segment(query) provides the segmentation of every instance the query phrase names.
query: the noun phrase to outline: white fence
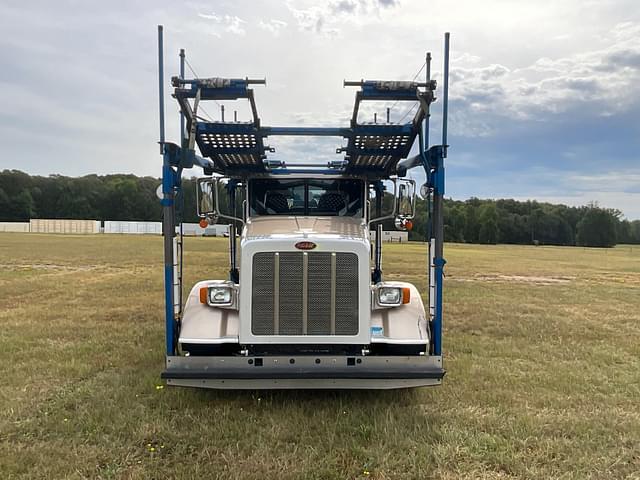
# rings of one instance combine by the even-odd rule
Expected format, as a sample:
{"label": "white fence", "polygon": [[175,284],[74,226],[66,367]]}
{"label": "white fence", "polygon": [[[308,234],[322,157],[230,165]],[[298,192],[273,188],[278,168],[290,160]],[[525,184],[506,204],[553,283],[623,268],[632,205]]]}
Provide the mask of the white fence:
{"label": "white fence", "polygon": [[35,233],[47,233],[70,234],[92,234],[100,232],[100,222],[93,220],[52,219],[30,219],[30,232]]}
{"label": "white fence", "polygon": [[[144,222],[122,221],[105,221],[104,226],[101,230],[102,233],[111,234],[151,234],[162,235],[162,222]],[[228,235],[228,225],[215,225],[209,226],[204,229],[196,223],[183,223],[183,234],[187,236],[221,236]]]}
{"label": "white fence", "polygon": [[30,222],[0,222],[0,232],[13,232],[28,233],[30,230]]}
{"label": "white fence", "polygon": [[[0,232],[39,233],[80,234],[96,234],[100,233],[113,234],[145,234],[162,235],[162,222],[109,221],[82,220],[60,219],[31,219],[30,222],[0,222]],[[183,233],[187,236],[228,236],[229,226],[225,224],[217,224],[209,226],[203,229],[198,223],[183,223]]]}
{"label": "white fence", "polygon": [[126,221],[105,221],[102,233],[113,234],[162,234],[162,222],[148,222]]}

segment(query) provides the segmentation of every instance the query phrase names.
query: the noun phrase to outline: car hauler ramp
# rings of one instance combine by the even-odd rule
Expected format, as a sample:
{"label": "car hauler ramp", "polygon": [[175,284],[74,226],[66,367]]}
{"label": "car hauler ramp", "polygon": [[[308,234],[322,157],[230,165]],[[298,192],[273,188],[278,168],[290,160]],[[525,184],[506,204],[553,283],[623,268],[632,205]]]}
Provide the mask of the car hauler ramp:
{"label": "car hauler ramp", "polygon": [[[300,127],[262,127],[251,85],[266,85],[266,80],[212,78],[198,79],[184,79],[173,77],[174,94],[186,119],[187,148],[192,149],[196,143],[202,156],[213,161],[213,172],[233,176],[266,171],[274,167],[285,167],[281,161],[269,162],[269,153],[277,153],[276,148],[265,144],[267,137],[284,135],[293,136],[329,136],[342,137],[346,142],[346,146],[336,148],[336,154],[345,154],[341,161],[329,162],[326,166],[336,172],[360,173],[370,176],[386,177],[395,174],[398,162],[407,157],[418,135],[429,105],[435,100],[434,93],[436,82],[367,81],[347,82],[343,85],[360,87],[356,94],[350,126],[342,128]],[[361,104],[367,101],[408,102],[421,102],[416,114],[404,123],[357,123]],[[206,120],[198,115],[198,109],[203,102],[248,99],[251,108],[252,120],[247,122]]]}

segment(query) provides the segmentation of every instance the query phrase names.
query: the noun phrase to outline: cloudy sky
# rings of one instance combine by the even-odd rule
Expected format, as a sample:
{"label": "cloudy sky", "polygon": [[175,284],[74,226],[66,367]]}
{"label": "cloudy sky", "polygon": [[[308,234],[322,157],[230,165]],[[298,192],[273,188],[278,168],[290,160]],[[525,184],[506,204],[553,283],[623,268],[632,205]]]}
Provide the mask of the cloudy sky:
{"label": "cloudy sky", "polygon": [[[433,77],[441,78],[443,33],[452,32],[450,148],[447,166],[448,196],[535,199],[578,205],[591,201],[622,210],[628,219],[640,219],[640,9],[636,0],[491,1],[359,0],[254,0],[174,2],[152,1],[3,1],[0,7],[0,169],[13,168],[40,175],[126,172],[159,176],[161,160],[157,148],[157,81],[156,24],[165,24],[166,79],[177,72],[179,47],[185,47],[190,64],[199,76],[267,77],[267,87],[255,86],[259,112],[264,125],[347,125],[355,91],[341,87],[343,79],[412,79],[423,63],[426,50],[433,52]],[[272,138],[269,143],[277,149],[277,157],[290,161],[334,158],[341,139]],[[178,135],[176,104],[167,96],[167,137],[175,140]],[[391,119],[400,119],[407,107],[397,105]],[[440,104],[435,103],[433,123],[438,125]],[[216,105],[206,107],[212,117],[219,116]]]}

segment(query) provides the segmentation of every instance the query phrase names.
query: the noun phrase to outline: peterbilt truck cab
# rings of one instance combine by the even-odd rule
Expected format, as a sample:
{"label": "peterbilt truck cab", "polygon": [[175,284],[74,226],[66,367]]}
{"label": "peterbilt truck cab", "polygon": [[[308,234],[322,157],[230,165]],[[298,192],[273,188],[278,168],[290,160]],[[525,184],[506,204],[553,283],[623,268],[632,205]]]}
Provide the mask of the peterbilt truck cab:
{"label": "peterbilt truck cab", "polygon": [[[339,388],[401,388],[441,384],[445,372],[442,361],[442,285],[444,261],[442,257],[442,205],[446,148],[446,76],[443,143],[429,147],[427,138],[429,109],[435,98],[435,81],[371,81],[345,82],[345,86],[360,86],[349,127],[262,127],[250,85],[265,83],[261,80],[213,78],[185,79],[182,75],[171,79],[184,122],[179,146],[160,139],[164,162],[162,195],[165,266],[166,368],[162,375],[169,385],[224,389]],[[203,278],[182,295],[182,239],[176,198],[182,195],[180,178],[183,168],[200,167],[206,174],[197,181],[197,211],[202,228],[215,223],[229,224],[229,266],[227,278]],[[386,279],[382,259],[383,222],[394,224],[398,229],[410,231],[415,212],[416,184],[406,173],[417,166],[424,170],[425,182],[420,191],[428,206],[425,273],[427,284],[423,291],[396,276]],[[273,158],[274,148],[265,144],[267,138],[282,136],[339,136],[347,143],[335,151],[345,156],[342,160],[301,164]],[[416,115],[406,123],[392,122],[372,123],[358,121],[359,104],[368,100],[417,103]],[[198,115],[199,102],[248,99],[253,117],[249,122],[207,120]]]}
{"label": "peterbilt truck cab", "polygon": [[[226,351],[234,344],[236,351],[304,353],[340,353],[346,355],[399,352],[425,355],[430,345],[427,318],[421,297],[415,286],[405,282],[373,282],[376,266],[373,261],[367,208],[369,195],[366,179],[343,176],[316,178],[308,176],[295,178],[260,178],[247,180],[246,217],[240,238],[238,283],[225,280],[205,280],[193,286],[184,310],[179,341],[182,350],[192,355],[215,354]],[[205,187],[205,195],[213,189]]]}

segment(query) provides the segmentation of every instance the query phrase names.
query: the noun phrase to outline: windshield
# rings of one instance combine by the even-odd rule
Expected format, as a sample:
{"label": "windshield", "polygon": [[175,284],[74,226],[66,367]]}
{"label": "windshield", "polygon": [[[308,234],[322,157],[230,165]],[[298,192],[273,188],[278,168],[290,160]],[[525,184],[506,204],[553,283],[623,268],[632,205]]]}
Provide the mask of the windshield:
{"label": "windshield", "polygon": [[325,180],[313,179],[257,179],[250,182],[249,189],[251,215],[289,215],[312,216],[351,216],[358,217],[363,215],[364,192],[364,184],[362,180],[354,179],[329,179]]}

